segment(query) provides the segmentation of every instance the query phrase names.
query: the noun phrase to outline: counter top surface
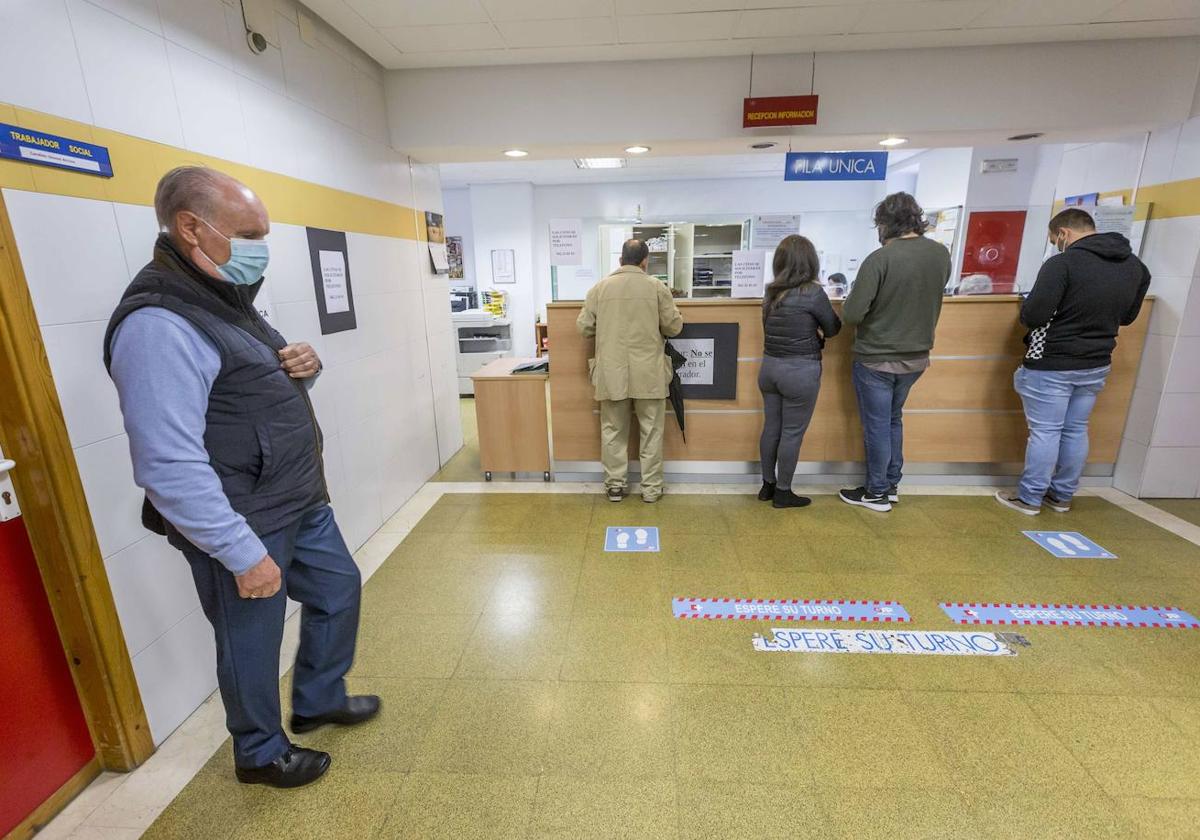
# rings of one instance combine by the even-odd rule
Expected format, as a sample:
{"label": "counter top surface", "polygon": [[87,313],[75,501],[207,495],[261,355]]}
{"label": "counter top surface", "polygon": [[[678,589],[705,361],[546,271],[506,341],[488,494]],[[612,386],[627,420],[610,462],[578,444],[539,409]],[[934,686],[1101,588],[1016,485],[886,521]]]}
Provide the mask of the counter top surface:
{"label": "counter top surface", "polygon": [[548,379],[549,374],[544,372],[514,374],[513,369],[519,365],[534,362],[543,361],[542,359],[505,357],[492,361],[471,375],[471,379],[475,381],[484,380],[505,380]]}
{"label": "counter top surface", "polygon": [[[762,298],[740,298],[700,299],[676,298],[675,301],[678,306],[690,307],[695,306],[705,307],[718,306],[762,306]],[[1007,303],[1018,302],[1023,299],[1018,295],[976,295],[974,296],[947,296],[943,298],[943,304],[964,304]],[[577,308],[584,302],[581,300],[549,302],[547,308]],[[842,303],[844,299],[834,298],[833,303]],[[1155,295],[1147,295],[1146,300],[1155,300]]]}

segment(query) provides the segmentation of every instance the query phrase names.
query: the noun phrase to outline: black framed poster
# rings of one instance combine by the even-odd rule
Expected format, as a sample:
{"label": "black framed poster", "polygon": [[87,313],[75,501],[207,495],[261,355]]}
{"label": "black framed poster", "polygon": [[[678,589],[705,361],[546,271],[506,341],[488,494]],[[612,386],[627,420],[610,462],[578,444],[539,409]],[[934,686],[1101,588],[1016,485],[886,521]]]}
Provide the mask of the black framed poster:
{"label": "black framed poster", "polygon": [[679,371],[682,395],[686,399],[736,400],[737,380],[737,358],[739,325],[735,323],[685,323],[679,336],[667,340],[688,361]]}
{"label": "black framed poster", "polygon": [[321,330],[322,335],[357,329],[346,236],[345,232],[308,227],[306,230]]}

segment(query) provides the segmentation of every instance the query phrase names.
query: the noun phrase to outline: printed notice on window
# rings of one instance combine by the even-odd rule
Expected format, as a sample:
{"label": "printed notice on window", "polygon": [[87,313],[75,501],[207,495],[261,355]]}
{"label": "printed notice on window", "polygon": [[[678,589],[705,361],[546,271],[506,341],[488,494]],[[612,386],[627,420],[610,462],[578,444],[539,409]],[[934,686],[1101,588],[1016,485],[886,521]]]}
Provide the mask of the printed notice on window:
{"label": "printed notice on window", "polygon": [[332,314],[348,312],[350,307],[346,281],[346,267],[344,255],[341,251],[331,251],[321,250],[319,254],[321,272],[327,313]]}

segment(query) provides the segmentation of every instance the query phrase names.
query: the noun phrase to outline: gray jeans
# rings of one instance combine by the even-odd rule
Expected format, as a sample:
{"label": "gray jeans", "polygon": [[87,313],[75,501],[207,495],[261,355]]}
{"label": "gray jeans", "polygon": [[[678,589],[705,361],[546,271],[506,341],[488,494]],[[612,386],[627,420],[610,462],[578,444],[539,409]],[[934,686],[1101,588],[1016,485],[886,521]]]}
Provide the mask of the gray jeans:
{"label": "gray jeans", "polygon": [[817,360],[793,357],[783,358],[766,356],[763,361],[758,380],[764,403],[764,426],[760,442],[760,455],[763,481],[776,483],[779,488],[790,489],[804,435],[810,422],[819,393],[822,363]]}

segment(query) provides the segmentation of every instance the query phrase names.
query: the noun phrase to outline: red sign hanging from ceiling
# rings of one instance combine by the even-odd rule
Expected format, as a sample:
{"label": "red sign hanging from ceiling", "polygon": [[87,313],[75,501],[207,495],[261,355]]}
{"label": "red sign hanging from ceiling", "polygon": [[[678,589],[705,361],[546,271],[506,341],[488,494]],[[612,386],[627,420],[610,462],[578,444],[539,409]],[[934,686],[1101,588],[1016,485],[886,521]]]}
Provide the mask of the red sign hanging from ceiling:
{"label": "red sign hanging from ceiling", "polygon": [[743,128],[749,128],[781,126],[815,125],[817,121],[818,95],[802,95],[798,96],[766,97],[750,98],[744,99]]}

